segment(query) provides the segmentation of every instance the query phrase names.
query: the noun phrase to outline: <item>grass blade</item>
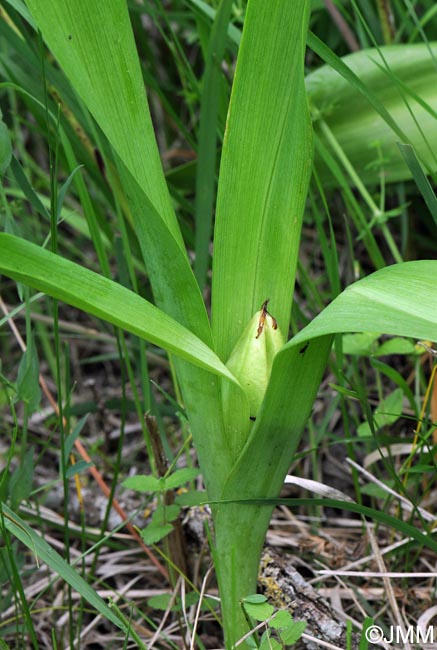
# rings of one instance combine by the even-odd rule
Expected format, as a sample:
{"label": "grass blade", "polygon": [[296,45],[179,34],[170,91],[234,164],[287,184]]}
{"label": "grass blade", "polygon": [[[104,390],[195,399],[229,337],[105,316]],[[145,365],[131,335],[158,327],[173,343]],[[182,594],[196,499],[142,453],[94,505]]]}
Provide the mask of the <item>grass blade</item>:
{"label": "grass blade", "polygon": [[[376,111],[393,131],[401,140],[406,140],[405,135],[391,116],[383,104],[371,91],[355,72],[314,34],[309,31],[308,38],[308,46],[327,64],[362,95],[373,107]],[[308,89],[309,95],[312,95],[310,86]]]}
{"label": "grass blade", "polygon": [[342,501],[330,498],[319,498],[318,496],[309,498],[291,498],[257,499],[239,500],[238,503],[242,505],[252,506],[256,505],[270,509],[275,506],[284,505],[289,507],[310,506],[315,505],[343,510],[359,514],[400,532],[407,538],[413,539],[419,544],[437,552],[437,540],[431,536],[428,532],[424,533],[401,519],[367,506],[349,501]]}
{"label": "grass blade", "polygon": [[422,168],[413,147],[409,145],[398,143],[398,146],[402,155],[421,194],[428,208],[436,226],[437,226],[437,199],[431,185]]}
{"label": "grass blade", "polygon": [[6,504],[2,503],[1,507],[3,512],[3,520],[8,531],[23,543],[33,553],[46,564],[95,608],[102,616],[127,633],[128,629],[103,600],[87,582],[41,537],[24,521],[14,512],[10,510]]}

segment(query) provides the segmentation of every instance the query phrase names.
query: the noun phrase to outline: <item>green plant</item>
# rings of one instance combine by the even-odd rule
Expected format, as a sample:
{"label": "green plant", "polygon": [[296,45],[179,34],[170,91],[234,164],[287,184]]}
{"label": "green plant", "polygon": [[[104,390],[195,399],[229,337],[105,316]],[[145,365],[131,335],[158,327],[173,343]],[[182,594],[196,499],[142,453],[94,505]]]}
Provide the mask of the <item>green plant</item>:
{"label": "green plant", "polygon": [[258,647],[261,650],[279,650],[284,647],[294,645],[301,637],[307,625],[306,621],[294,621],[290,613],[285,610],[274,610],[273,606],[268,603],[266,597],[260,594],[254,594],[245,597],[241,602],[241,606],[247,619],[250,629],[255,627],[255,620],[264,623],[264,631],[258,644],[253,637],[248,637],[252,642],[254,647]]}
{"label": "green plant", "polygon": [[[53,191],[51,215],[51,252],[5,232],[0,235],[0,271],[8,276],[99,317],[171,352],[214,518],[214,559],[219,583],[226,644],[230,648],[248,629],[239,601],[255,591],[259,557],[273,506],[300,439],[327,362],[335,332],[371,331],[431,340],[437,340],[437,261],[408,262],[384,268],[348,287],[312,322],[276,352],[262,406],[251,411],[246,391],[226,365],[244,330],[266,299],[282,333],[289,331],[301,227],[312,165],[312,132],[305,92],[303,66],[309,8],[308,0],[249,0],[230,103],[220,168],[215,220],[211,322],[190,264],[162,170],[144,90],[126,5],[123,0],[109,0],[103,4],[78,1],[28,0],[33,19],[78,96],[64,100],[79,102],[84,113],[89,111],[106,139],[107,160],[114,163],[128,203],[128,216],[136,233],[157,306],[112,280],[92,272],[56,254],[56,228],[65,190]],[[29,534],[7,509],[3,525],[25,542]],[[51,128],[58,126],[60,142],[65,144],[62,120],[51,114]],[[221,3],[216,25],[229,8],[229,2]],[[432,543],[424,534],[423,543]]]}
{"label": "green plant", "polygon": [[182,468],[164,477],[158,478],[154,476],[139,475],[126,479],[123,484],[127,488],[135,490],[139,492],[156,492],[160,498],[157,508],[154,510],[150,524],[141,532],[141,536],[145,543],[149,545],[156,543],[171,532],[173,528],[172,522],[178,517],[182,506],[177,502],[170,504],[166,504],[163,497],[167,491],[172,490],[181,486],[198,475],[198,470],[194,468]]}

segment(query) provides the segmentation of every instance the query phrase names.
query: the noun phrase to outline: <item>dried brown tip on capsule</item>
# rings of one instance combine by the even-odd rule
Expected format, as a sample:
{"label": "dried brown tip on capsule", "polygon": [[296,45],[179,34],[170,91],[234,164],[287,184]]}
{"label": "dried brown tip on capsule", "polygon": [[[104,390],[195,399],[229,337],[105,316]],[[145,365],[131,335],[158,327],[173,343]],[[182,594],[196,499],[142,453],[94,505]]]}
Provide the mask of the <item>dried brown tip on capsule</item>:
{"label": "dried brown tip on capsule", "polygon": [[268,298],[267,300],[265,300],[261,307],[257,333],[255,338],[258,339],[262,332],[264,328],[266,317],[268,314],[267,307],[269,300]]}
{"label": "dried brown tip on capsule", "polygon": [[262,332],[264,328],[267,315],[271,317],[271,325],[272,329],[277,330],[278,326],[277,320],[268,312],[267,308],[268,302],[269,304],[269,299],[264,301],[261,307],[261,314],[259,320],[257,332],[256,337],[254,337],[258,339]]}

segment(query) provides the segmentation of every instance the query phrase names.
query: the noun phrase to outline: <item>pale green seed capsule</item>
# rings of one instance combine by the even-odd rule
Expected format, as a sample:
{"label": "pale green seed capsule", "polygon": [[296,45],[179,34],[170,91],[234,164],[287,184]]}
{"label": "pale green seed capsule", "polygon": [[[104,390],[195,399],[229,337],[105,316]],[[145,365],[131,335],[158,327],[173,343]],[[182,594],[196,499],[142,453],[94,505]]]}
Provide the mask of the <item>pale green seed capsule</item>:
{"label": "pale green seed capsule", "polygon": [[256,418],[265,394],[270,376],[275,355],[284,344],[285,340],[274,318],[267,312],[267,300],[260,310],[255,314],[246,327],[236,344],[226,364],[228,368],[239,382],[246,393],[248,399],[251,418]]}

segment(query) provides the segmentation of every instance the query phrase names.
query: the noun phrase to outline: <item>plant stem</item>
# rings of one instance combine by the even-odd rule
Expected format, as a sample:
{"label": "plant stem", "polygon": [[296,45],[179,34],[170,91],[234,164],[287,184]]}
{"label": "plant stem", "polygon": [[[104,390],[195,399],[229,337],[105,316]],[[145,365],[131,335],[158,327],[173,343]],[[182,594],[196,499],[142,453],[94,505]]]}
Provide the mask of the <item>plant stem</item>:
{"label": "plant stem", "polygon": [[[258,570],[263,543],[272,511],[272,507],[262,507],[235,502],[221,503],[214,512],[215,542],[214,561],[218,579],[226,650],[230,650],[235,647],[236,642],[248,632],[248,625],[240,602],[245,596],[256,593]],[[245,642],[237,646],[242,650],[247,650],[250,646]]]}

